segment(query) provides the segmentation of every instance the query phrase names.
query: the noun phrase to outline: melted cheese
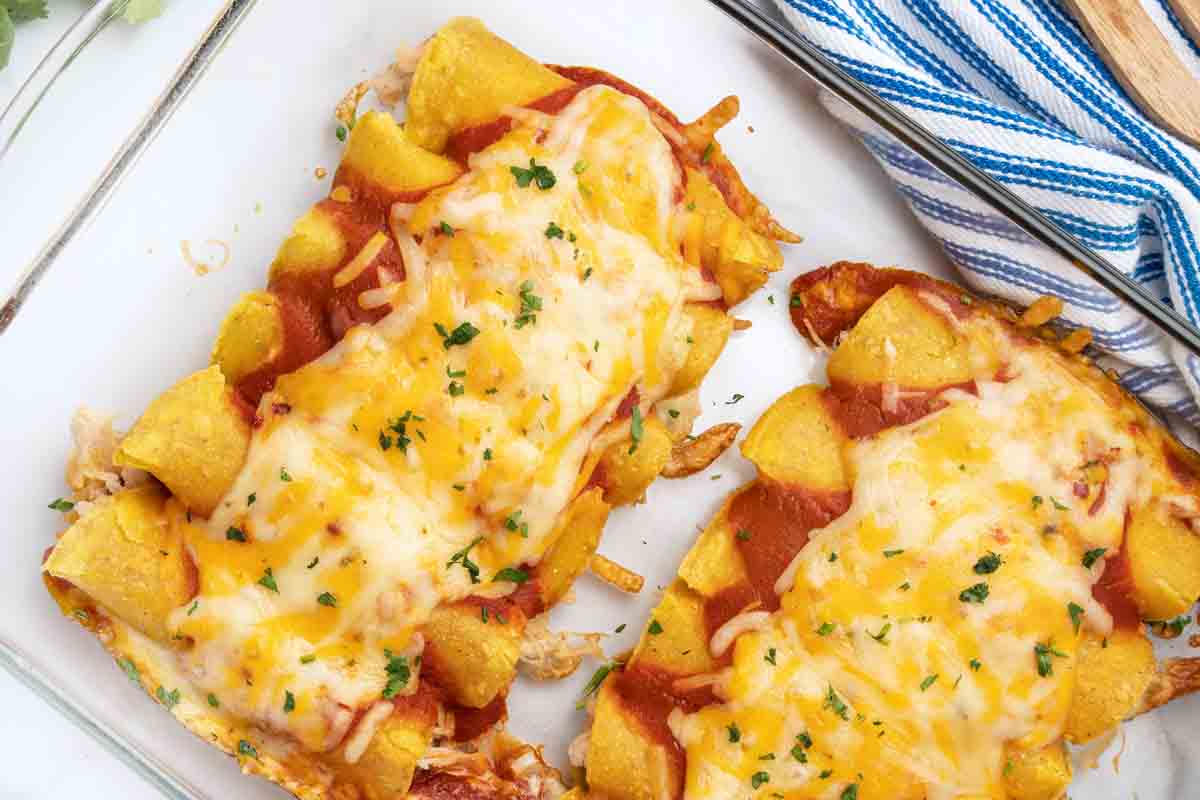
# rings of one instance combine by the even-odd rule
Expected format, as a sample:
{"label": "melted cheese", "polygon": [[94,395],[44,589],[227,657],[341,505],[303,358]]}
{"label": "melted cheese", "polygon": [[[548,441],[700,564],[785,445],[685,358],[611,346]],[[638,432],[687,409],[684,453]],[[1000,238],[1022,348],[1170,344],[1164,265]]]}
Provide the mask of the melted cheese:
{"label": "melted cheese", "polygon": [[[857,784],[859,797],[930,798],[1002,798],[1006,744],[1037,748],[1059,739],[1074,689],[1073,663],[1078,641],[1068,605],[1082,608],[1081,626],[1105,633],[1113,622],[1090,593],[1104,566],[1083,567],[1082,553],[1102,546],[1111,555],[1120,548],[1127,505],[1137,495],[1142,468],[1133,437],[1099,393],[1070,373],[1055,355],[1039,348],[1012,347],[1007,383],[979,383],[977,395],[951,390],[943,394],[949,406],[917,422],[850,445],[848,454],[854,497],[847,513],[813,535],[779,581],[782,609],[737,638],[723,703],[671,720],[672,729],[687,753],[687,798],[746,797],[831,798]],[[1095,475],[1097,458],[1103,460],[1104,492],[1093,482],[1085,499],[1075,496],[1075,483]],[[991,553],[1002,561],[992,573],[979,560]]]}
{"label": "melted cheese", "polygon": [[[390,303],[394,311],[374,326],[359,326],[319,360],[279,380],[264,401],[245,465],[231,491],[207,525],[187,531],[201,580],[197,601],[172,616],[176,633],[195,641],[180,657],[192,681],[241,718],[293,735],[309,749],[328,750],[345,735],[345,710],[369,708],[386,687],[386,649],[413,659],[420,652],[414,633],[437,605],[485,590],[500,569],[539,561],[561,512],[577,491],[581,468],[624,397],[637,385],[644,410],[665,395],[685,356],[690,327],[683,304],[719,296],[719,290],[682,259],[680,243],[671,233],[682,178],[670,149],[641,102],[603,86],[582,91],[559,116],[521,113],[512,133],[473,157],[461,179],[392,216],[393,234],[405,260],[406,280],[371,291],[364,304]],[[513,170],[545,166],[556,178],[552,188],[521,184]],[[336,280],[345,284],[367,265],[382,246],[373,239]],[[479,331],[470,341],[455,340],[455,330]],[[287,691],[296,699],[294,709],[284,709]]]}

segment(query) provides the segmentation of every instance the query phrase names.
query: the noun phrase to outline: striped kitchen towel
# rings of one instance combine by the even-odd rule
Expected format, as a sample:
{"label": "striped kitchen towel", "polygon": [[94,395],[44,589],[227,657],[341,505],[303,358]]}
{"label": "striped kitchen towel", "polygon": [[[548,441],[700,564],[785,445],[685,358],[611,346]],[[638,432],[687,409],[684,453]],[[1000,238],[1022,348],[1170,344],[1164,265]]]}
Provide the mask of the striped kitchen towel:
{"label": "striped kitchen towel", "polygon": [[[1200,320],[1200,152],[1157,127],[1134,106],[1058,0],[775,0],[795,29],[856,78],[904,111],[1197,325]],[[822,104],[858,137],[972,287],[1026,304],[1044,293],[1063,298],[1065,324],[1091,327],[1105,363],[1120,372],[1123,385],[1169,417],[1200,425],[1200,360],[1188,355],[1106,291],[931,167],[928,163],[828,93]],[[1193,73],[1200,76],[1200,50],[1185,37],[1166,0],[1142,0],[1146,8]]]}

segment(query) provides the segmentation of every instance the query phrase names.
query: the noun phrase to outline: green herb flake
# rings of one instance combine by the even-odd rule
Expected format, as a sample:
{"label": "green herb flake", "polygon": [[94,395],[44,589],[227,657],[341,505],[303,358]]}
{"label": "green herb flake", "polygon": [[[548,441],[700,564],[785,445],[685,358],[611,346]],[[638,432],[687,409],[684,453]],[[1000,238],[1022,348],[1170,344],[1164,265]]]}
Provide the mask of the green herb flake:
{"label": "green herb flake", "polygon": [[714,141],[710,141],[706,146],[700,158],[702,164],[707,164],[710,162],[715,145]]}
{"label": "green herb flake", "polygon": [[220,704],[219,700],[216,695],[210,692],[207,696],[207,702],[209,706],[215,708],[219,708]]}
{"label": "green herb flake", "polygon": [[937,680],[939,676],[938,674],[932,674],[923,679],[920,685],[920,690],[923,692],[929,689]]}
{"label": "green herb flake", "polygon": [[465,394],[465,386],[457,381],[451,381],[447,387],[447,393],[452,397],[458,397]]}
{"label": "green herb flake", "polygon": [[1089,569],[1106,553],[1107,548],[1101,547],[1086,551],[1082,557],[1081,562],[1085,568]]}
{"label": "green herb flake", "polygon": [[335,131],[335,135],[338,141],[345,142],[347,138],[348,133],[347,128],[343,125],[339,125]]}
{"label": "green herb flake", "polygon": [[165,706],[168,711],[172,710],[180,701],[181,697],[180,693],[178,689],[174,689],[169,692],[161,685],[157,687],[155,694],[156,698]]}
{"label": "green herb flake", "polygon": [[464,346],[474,339],[481,331],[470,323],[465,321],[449,332],[441,323],[434,323],[435,330],[443,339],[443,346],[447,350],[455,346]]}
{"label": "green herb flake", "polygon": [[300,657],[299,661],[303,664],[308,664],[312,663],[316,660],[316,656],[313,654],[307,654]]}
{"label": "green herb flake", "polygon": [[735,723],[731,723],[727,726],[728,740],[731,743],[738,743],[741,739],[741,733],[739,728],[735,721]]}
{"label": "green herb flake", "polygon": [[516,328],[520,329],[531,323],[536,325],[537,319],[537,312],[542,310],[543,306],[542,298],[533,294],[534,286],[533,282],[526,279],[518,288],[521,305],[519,313],[514,322]]}
{"label": "green herb flake", "polygon": [[519,188],[526,188],[533,182],[541,191],[550,190],[556,183],[556,178],[552,171],[544,165],[538,165],[535,159],[531,157],[528,168],[512,166],[510,170]]}
{"label": "green herb flake", "polygon": [[845,702],[841,699],[830,684],[828,687],[826,696],[824,700],[822,708],[830,710],[837,716],[844,720],[849,721],[849,712],[848,707]]}
{"label": "green herb flake", "polygon": [[631,417],[630,431],[631,441],[631,445],[628,452],[631,456],[636,451],[644,435],[644,431],[643,420],[640,408],[636,405],[632,408]]}
{"label": "green herb flake", "polygon": [[891,622],[885,623],[877,634],[871,634],[869,630],[867,631],[869,636],[876,641],[887,646],[888,643],[886,637],[890,631],[891,627]]}
{"label": "green herb flake", "polygon": [[255,503],[257,498],[255,493],[250,493],[247,498],[247,507],[251,506]]}
{"label": "green herb flake", "polygon": [[753,537],[750,531],[746,529],[739,529],[735,535],[738,540],[743,541],[748,541]]}
{"label": "green herb flake", "polygon": [[775,667],[776,661],[777,652],[776,648],[772,647],[768,648],[767,652],[764,656],[764,661]]}
{"label": "green herb flake", "polygon": [[248,540],[244,531],[231,525],[226,532],[226,540],[244,543]]}
{"label": "green herb flake", "polygon": [[733,405],[739,403],[745,396],[739,393],[734,393],[729,401],[724,404],[729,405]]}
{"label": "green herb flake", "polygon": [[286,467],[281,467],[279,475],[281,481],[286,482],[291,482],[293,479]]}
{"label": "green herb flake", "polygon": [[970,670],[978,672],[982,668],[982,663],[978,658],[972,658],[969,663]]}
{"label": "green herb flake", "polygon": [[624,631],[627,627],[625,623],[622,623],[615,628],[614,632],[619,634]]}
{"label": "green herb flake", "polygon": [[552,220],[548,225],[544,232],[545,237],[548,239],[564,239],[564,230],[554,222]]}
{"label": "green herb flake", "polygon": [[584,687],[581,699],[577,705],[577,708],[583,709],[587,698],[597,693],[604,682],[611,673],[618,666],[614,663],[606,663],[597,668]]}
{"label": "green herb flake", "polygon": [[76,505],[72,502],[62,498],[58,498],[48,504],[48,508],[62,513],[66,513],[72,511]]}
{"label": "green herb flake", "polygon": [[262,586],[272,592],[279,593],[279,589],[271,568],[267,567],[264,574],[257,582],[258,585]]}
{"label": "green herb flake", "polygon": [[586,161],[581,159],[576,161],[572,168],[573,174],[580,175],[586,171],[589,165]]}
{"label": "green herb flake", "polygon": [[853,783],[846,787],[841,794],[839,800],[857,800],[858,796],[858,783]]}
{"label": "green herb flake", "polygon": [[989,595],[990,590],[987,583],[983,582],[972,585],[960,592],[959,600],[964,603],[970,603],[983,604]]}
{"label": "green herb flake", "polygon": [[245,756],[257,759],[259,757],[256,748],[248,741],[244,739],[240,739],[237,745],[237,751],[239,755]]}
{"label": "green herb flake", "polygon": [[529,527],[527,522],[522,519],[523,513],[521,510],[517,510],[508,515],[504,523],[505,528],[511,532],[516,532],[523,538],[528,538],[529,532]]}
{"label": "green herb flake", "polygon": [[493,582],[509,582],[519,584],[526,582],[529,578],[529,573],[519,568],[509,567],[505,567],[496,573],[493,578]]}
{"label": "green herb flake", "polygon": [[329,592],[326,591],[317,596],[317,602],[321,605],[333,608],[337,608],[337,601],[336,596]]}
{"label": "green herb flake", "polygon": [[664,629],[657,619],[652,619],[646,631],[651,635],[658,635],[662,633]]}
{"label": "green herb flake", "polygon": [[442,220],[438,227],[440,233],[449,237],[453,237],[455,233],[455,229],[444,220]]}
{"label": "green herb flake", "polygon": [[448,569],[456,565],[462,566],[467,572],[470,578],[472,584],[480,583],[480,569],[478,565],[470,559],[469,554],[471,549],[483,541],[483,537],[478,537],[462,549],[453,554],[451,558],[446,564],[446,568]]}
{"label": "green herb flake", "polygon": [[757,789],[770,781],[770,775],[764,771],[757,771],[751,777],[751,784],[753,789]]}
{"label": "green herb flake", "polygon": [[192,616],[198,607],[198,600],[194,600],[189,607],[187,612],[187,616]]}
{"label": "green herb flake", "polygon": [[285,697],[283,707],[284,714],[291,713],[295,708],[295,698],[293,694],[290,690],[285,690]]}
{"label": "green herb flake", "polygon": [[905,553],[904,549],[892,549],[888,550],[884,550],[883,554],[885,558],[892,558],[899,555]]}
{"label": "green herb flake", "polygon": [[306,566],[307,569],[313,569],[319,562],[319,556],[315,556]]}
{"label": "green herb flake", "polygon": [[1080,630],[1081,620],[1085,612],[1084,608],[1074,602],[1069,602],[1067,606],[1067,610],[1075,633],[1078,634]]}
{"label": "green herb flake", "polygon": [[1039,676],[1044,677],[1050,677],[1053,673],[1053,666],[1052,657],[1061,658],[1067,657],[1065,653],[1054,648],[1051,640],[1045,643],[1037,643],[1034,648],[1036,666]]}
{"label": "green herb flake", "polygon": [[391,650],[385,648],[384,653],[386,661],[385,672],[387,677],[385,686],[381,694],[383,699],[393,699],[402,688],[406,687],[411,677],[411,670],[406,657],[394,655]]}
{"label": "green herb flake", "polygon": [[973,568],[974,573],[981,575],[991,574],[997,571],[1003,563],[1002,557],[995,553],[990,551],[978,559]]}

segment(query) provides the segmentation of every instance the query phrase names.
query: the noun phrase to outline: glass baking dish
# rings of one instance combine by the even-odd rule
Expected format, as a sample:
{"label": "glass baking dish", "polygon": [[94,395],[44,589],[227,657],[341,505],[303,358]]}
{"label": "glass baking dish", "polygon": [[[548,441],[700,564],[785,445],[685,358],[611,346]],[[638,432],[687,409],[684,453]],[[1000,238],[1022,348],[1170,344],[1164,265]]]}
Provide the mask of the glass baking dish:
{"label": "glass baking dish", "polygon": [[[103,742],[171,798],[283,797],[281,789],[239,774],[235,763],[195,738],[129,683],[93,639],[61,616],[39,581],[37,566],[57,527],[45,503],[62,494],[70,415],[80,404],[113,412],[125,427],[160,389],[206,362],[209,346],[224,312],[241,292],[261,285],[275,249],[294,219],[329,189],[318,169],[333,170],[340,152],[331,111],[346,89],[388,63],[396,46],[418,42],[451,16],[471,14],[541,61],[604,67],[652,93],[685,118],[697,116],[727,92],[740,95],[743,113],[721,136],[750,187],[806,242],[787,249],[785,269],[737,312],[754,323],[732,341],[704,387],[701,427],[721,421],[752,422],[778,394],[821,376],[823,361],[790,330],[787,283],[796,273],[842,258],[908,266],[948,278],[954,274],[933,241],[922,232],[876,166],[818,105],[816,80],[794,68],[798,64],[1051,246],[1119,292],[1104,264],[1015,199],[981,181],[952,153],[815,58],[813,53],[740,0],[682,0],[538,3],[467,0],[404,4],[381,0],[336,4],[314,0],[205,0],[216,21],[195,42],[170,86],[141,121],[127,114],[130,137],[37,259],[0,340],[6,380],[0,442],[9,455],[0,498],[14,520],[0,577],[9,588],[10,612],[0,620],[0,664]],[[614,513],[600,550],[648,577],[641,596],[622,596],[587,578],[579,580],[575,602],[553,612],[556,628],[607,631],[643,619],[696,533],[730,489],[751,477],[749,466],[732,450],[702,475],[650,488],[648,503]],[[1091,798],[1173,798],[1200,781],[1200,748],[1188,732],[1200,718],[1200,703],[1194,697],[1133,721],[1094,770],[1079,770],[1072,796]],[[518,683],[510,697],[514,731],[546,746],[551,761],[564,765],[566,745],[585,723],[574,705],[591,670],[586,667],[559,684]],[[1200,336],[1160,306],[1145,307],[1153,320],[1192,350]],[[53,159],[28,143],[54,116],[34,114],[23,134],[22,153]],[[47,228],[47,219],[11,206],[8,225]],[[633,645],[638,624],[604,642],[609,655]],[[757,36],[732,23],[723,11],[757,28]]]}

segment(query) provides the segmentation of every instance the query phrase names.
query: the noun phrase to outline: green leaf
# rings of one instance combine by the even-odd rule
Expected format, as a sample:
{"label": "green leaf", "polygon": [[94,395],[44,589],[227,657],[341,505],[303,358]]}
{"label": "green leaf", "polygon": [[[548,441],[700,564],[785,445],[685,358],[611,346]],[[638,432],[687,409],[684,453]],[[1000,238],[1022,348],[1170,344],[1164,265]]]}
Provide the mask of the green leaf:
{"label": "green leaf", "polygon": [[161,15],[163,9],[162,4],[162,0],[130,0],[129,4],[126,8],[123,15],[126,20],[131,23],[139,23],[147,21]]}
{"label": "green leaf", "polygon": [[519,568],[509,567],[505,567],[496,573],[493,578],[493,582],[510,582],[518,584],[526,582],[529,578],[529,573]]}
{"label": "green leaf", "polygon": [[385,649],[384,653],[387,663],[385,670],[388,679],[381,695],[383,699],[391,699],[397,696],[398,692],[407,685],[411,677],[411,670],[406,657],[394,655],[391,650]]}
{"label": "green leaf", "polygon": [[58,498],[49,504],[48,503],[48,508],[62,513],[66,513],[72,511],[75,504],[72,502],[62,498]]}
{"label": "green leaf", "polygon": [[46,18],[48,14],[46,0],[0,0],[0,4],[8,13],[13,23],[20,23],[36,19]]}
{"label": "green leaf", "polygon": [[13,44],[15,31],[13,22],[6,8],[0,7],[0,69],[2,69],[8,64]]}

